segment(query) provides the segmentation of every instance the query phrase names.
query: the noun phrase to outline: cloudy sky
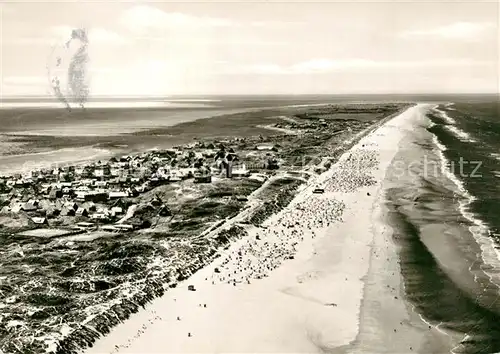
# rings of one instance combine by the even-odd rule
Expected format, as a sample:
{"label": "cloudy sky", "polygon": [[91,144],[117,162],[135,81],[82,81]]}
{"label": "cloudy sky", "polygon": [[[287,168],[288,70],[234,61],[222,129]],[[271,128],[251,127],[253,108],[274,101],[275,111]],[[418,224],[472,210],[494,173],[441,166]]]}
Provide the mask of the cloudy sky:
{"label": "cloudy sky", "polygon": [[69,39],[73,28],[84,27],[88,29],[89,41],[91,92],[95,95],[244,94],[360,93],[477,92],[499,92],[499,2],[463,2],[455,1],[425,2],[413,1],[355,2],[272,2],[267,1],[183,2],[144,2],[93,1],[79,2],[4,2],[0,0],[1,30],[1,87],[3,95],[47,94],[49,90],[48,70],[55,70],[54,51],[63,52],[63,68],[67,63],[62,45]]}

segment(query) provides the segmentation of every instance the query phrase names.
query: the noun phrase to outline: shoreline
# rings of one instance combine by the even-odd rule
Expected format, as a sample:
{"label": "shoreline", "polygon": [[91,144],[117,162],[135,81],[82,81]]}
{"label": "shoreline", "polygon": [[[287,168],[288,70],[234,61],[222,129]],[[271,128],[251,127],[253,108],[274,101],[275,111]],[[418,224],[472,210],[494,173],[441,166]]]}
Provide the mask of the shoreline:
{"label": "shoreline", "polygon": [[376,195],[370,208],[371,220],[371,228],[373,236],[369,254],[369,266],[364,279],[363,296],[361,302],[359,320],[359,331],[354,342],[342,349],[342,353],[380,353],[385,352],[410,353],[448,352],[450,347],[444,343],[448,335],[431,326],[416,312],[414,307],[405,296],[403,276],[400,269],[399,262],[398,247],[392,238],[393,233],[388,218],[387,200],[385,196],[391,165],[399,150],[400,146],[392,153],[382,145],[387,144],[383,139],[384,135],[389,136],[400,135],[400,144],[404,141],[408,125],[402,122],[391,126],[384,126],[378,131],[388,130],[382,134],[381,144],[377,145],[386,157],[381,159],[387,163],[386,168],[379,168],[376,179],[381,181]]}
{"label": "shoreline", "polygon": [[[134,155],[157,148],[160,144],[162,148],[170,148],[174,146],[192,141],[191,137],[177,139],[174,135],[164,134],[164,130],[174,129],[187,124],[197,124],[204,120],[223,119],[234,115],[258,113],[273,109],[285,109],[289,106],[279,106],[275,107],[257,107],[249,108],[245,107],[239,108],[213,110],[207,110],[206,115],[200,116],[194,112],[181,120],[176,119],[169,125],[153,126],[116,135],[59,135],[52,136],[37,131],[31,132],[16,131],[12,132],[0,132],[0,142],[12,145],[16,144],[18,147],[15,153],[0,153],[0,160],[4,166],[0,170],[0,175],[8,176],[18,173],[26,173],[39,168],[52,168],[56,166],[64,166],[73,164],[90,163],[102,159],[107,159],[125,154]],[[25,147],[35,143],[37,139],[45,140],[49,138],[58,139],[83,140],[80,144],[57,147],[49,146],[35,148],[31,151],[24,151]],[[122,138],[138,137],[145,136],[149,138],[158,133],[165,140],[171,140],[149,146],[142,143],[133,142],[122,144],[118,144]],[[43,162],[33,163],[29,161],[38,156],[46,156],[51,155],[56,158]],[[258,125],[254,126],[263,132],[276,133],[275,129]],[[67,151],[81,154],[81,158],[69,158],[65,156]],[[118,143],[105,143],[106,139],[118,140]],[[316,107],[315,103],[303,107]],[[95,152],[89,156],[88,150]],[[286,135],[293,132],[287,130]],[[9,162],[17,159],[19,162]]]}
{"label": "shoreline", "polygon": [[[52,334],[46,337],[45,346],[50,345],[50,350],[60,353],[77,352],[107,333],[114,327],[151,301],[162,294],[168,289],[168,294],[173,291],[167,288],[174,288],[179,282],[186,279],[220,255],[215,254],[227,245],[228,241],[237,239],[248,232],[252,234],[265,232],[260,228],[251,227],[246,231],[241,227],[247,225],[249,220],[251,224],[258,225],[271,214],[286,206],[296,192],[287,189],[301,183],[294,183],[281,190],[280,195],[255,213],[256,218],[238,221],[228,230],[218,230],[219,234],[215,234],[213,240],[202,239],[194,240],[190,251],[184,247],[186,243],[180,242],[177,250],[183,254],[187,253],[198,252],[198,257],[191,257],[177,264],[182,258],[178,258],[175,253],[175,242],[155,246],[148,244],[157,237],[153,232],[149,235],[152,239],[139,240],[143,232],[137,234],[139,244],[134,244],[134,237],[120,242],[113,243],[112,247],[117,247],[137,252],[139,247],[145,247],[148,252],[154,247],[163,255],[156,258],[148,253],[144,254],[145,260],[150,256],[159,262],[153,269],[159,267],[165,269],[172,267],[172,272],[159,270],[152,275],[149,285],[140,281],[129,284],[124,283],[123,287],[110,289],[105,292],[96,292],[97,296],[112,297],[122,289],[130,288],[128,293],[122,291],[121,303],[115,303],[108,301],[91,306],[91,314],[74,311],[75,315],[81,316],[85,320],[57,326]],[[356,124],[345,129],[345,135],[342,139],[337,136],[332,140],[331,134],[315,135],[315,139],[322,143],[326,153],[319,166],[312,160],[308,166],[317,170],[324,170],[344,152],[349,149],[359,138],[373,130],[389,118],[379,118],[376,123],[368,122]],[[271,264],[259,261],[256,265],[263,269],[254,269],[250,276],[267,277],[268,273],[264,266],[269,270],[276,268],[287,259],[293,258],[299,241],[297,234],[285,236],[286,240],[275,239],[276,249],[269,249],[269,245],[264,244],[256,245],[264,252],[268,252],[268,259],[272,259]],[[238,122],[245,123],[249,115],[239,115],[231,120],[239,127]],[[320,204],[319,209],[340,208],[339,203],[335,204]],[[162,257],[165,253],[171,254],[172,264]],[[299,219],[308,222],[312,215],[303,215]],[[268,117],[263,117],[262,113],[254,118],[268,121]],[[70,245],[71,241],[66,247],[82,248],[82,246]],[[297,145],[301,148],[306,145],[299,141]],[[266,198],[271,195],[264,193],[261,198]],[[312,190],[311,183],[308,192],[310,197]],[[107,274],[103,268],[98,274]],[[84,283],[92,286],[92,281]],[[267,240],[267,234],[261,238]],[[160,267],[163,263],[169,267]],[[304,347],[306,353],[311,350]],[[274,230],[274,225],[267,229]],[[110,262],[99,262],[106,265]],[[51,250],[49,245],[45,251]],[[77,296],[83,302],[82,296]],[[318,183],[325,182],[318,179]],[[147,276],[147,269],[143,269]],[[297,216],[291,220],[297,220]],[[24,331],[28,332],[30,327]],[[329,216],[335,218],[335,215]]]}
{"label": "shoreline", "polygon": [[[388,338],[362,330],[366,320],[366,295],[370,290],[369,274],[374,272],[373,256],[387,241],[385,234],[373,231],[380,226],[366,210],[373,210],[374,205],[381,202],[380,195],[386,169],[397,151],[398,136],[393,128],[391,140],[387,138],[394,120],[390,119],[364,137],[314,182],[309,182],[284,211],[271,217],[266,223],[270,230],[283,230],[278,228],[280,216],[297,211],[297,204],[318,203],[322,200],[340,200],[345,206],[342,215],[343,221],[301,233],[303,240],[297,247],[295,257],[279,266],[267,277],[244,284],[210,283],[209,278],[225,259],[220,257],[184,282],[147,306],[129,320],[112,329],[110,334],[100,339],[84,353],[169,352],[230,352],[239,351],[256,352],[275,351],[314,352],[327,350],[343,352],[349,348],[360,351],[376,337],[375,342],[387,343]],[[346,173],[338,170],[354,154],[361,151],[361,157],[377,143],[379,153],[383,152],[383,167],[373,172],[373,166],[367,166],[367,172],[377,174],[373,185],[351,185],[354,189],[346,193],[338,190],[338,183]],[[250,240],[256,230],[250,230],[249,235],[231,244],[226,254],[239,254],[243,242]],[[407,303],[401,296],[393,299],[400,315],[408,316]],[[325,195],[316,197],[311,193],[316,183],[326,183]],[[420,108],[415,105],[396,117],[403,120]],[[417,350],[418,344],[409,345],[399,342],[400,350],[405,346],[407,351]],[[380,258],[380,265],[397,265],[394,258],[387,263]],[[401,275],[395,271],[388,281],[393,281]],[[187,285],[194,285],[197,290],[192,292],[187,291]],[[228,266],[236,272],[240,269],[236,263]],[[182,320],[176,321],[176,313],[182,313]],[[402,286],[397,279],[394,288]],[[418,330],[410,335],[413,340]],[[204,303],[207,307],[196,306]]]}
{"label": "shoreline", "polygon": [[[297,131],[272,126],[269,121],[273,119],[277,122],[282,121],[282,117],[276,114],[291,114],[300,112],[304,109],[339,104],[334,102],[331,103],[315,103],[292,105],[230,108],[205,110],[195,110],[184,113],[182,109],[173,111],[169,124],[163,125],[159,122],[137,130],[111,135],[102,132],[105,128],[93,127],[92,130],[100,132],[96,135],[89,135],[67,134],[63,132],[54,135],[38,132],[36,126],[27,135],[22,131],[8,131],[0,132],[0,142],[15,146],[15,152],[0,154],[0,161],[24,159],[42,154],[49,155],[63,154],[68,150],[77,151],[83,155],[89,156],[88,149],[100,150],[96,158],[70,159],[62,157],[60,162],[56,157],[42,166],[50,168],[59,164],[67,165],[73,163],[90,162],[123,154],[135,154],[155,148],[171,148],[172,146],[186,144],[201,135],[206,135],[210,138],[240,136],[271,135],[275,134],[298,135]],[[29,171],[24,161],[17,164],[10,163],[8,169],[1,169],[0,174],[5,170],[10,171],[9,175],[16,173],[24,173]],[[235,124],[236,133],[227,127]],[[199,129],[200,123],[205,124],[207,129]],[[254,124],[248,124],[248,119],[252,119]],[[125,119],[123,127],[130,123]],[[135,120],[131,126],[138,126]],[[375,103],[365,103],[366,107]],[[140,110],[131,112],[139,114]],[[222,125],[220,121],[228,121]],[[52,127],[52,132],[58,129]],[[53,141],[59,142],[56,146]],[[81,129],[86,128],[82,124]],[[85,117],[86,121],[91,118]],[[387,117],[380,120],[385,121]]]}
{"label": "shoreline", "polygon": [[[496,262],[489,266],[485,260],[489,250],[491,256],[495,252],[493,247],[485,248],[472,229],[476,228],[477,222],[470,220],[480,216],[463,207],[472,197],[465,187],[448,168],[447,159],[443,155],[443,148],[437,139],[434,131],[427,131],[433,126],[431,109],[422,122],[419,128],[415,130],[406,145],[421,144],[423,149],[409,149],[402,151],[398,158],[407,161],[421,161],[424,156],[432,163],[437,162],[442,171],[437,174],[424,174],[425,164],[414,165],[414,169],[423,173],[414,176],[406,176],[388,181],[387,206],[390,211],[389,223],[395,227],[393,238],[398,246],[401,270],[404,275],[404,285],[408,300],[412,303],[410,310],[418,315],[427,325],[423,333],[430,337],[441,337],[441,343],[453,353],[472,352],[497,352],[492,348],[498,348],[497,323],[495,317],[499,307],[495,304],[498,293],[498,283],[493,281],[487,270],[493,270]],[[426,198],[426,203],[416,205],[415,200]],[[440,190],[433,189],[434,186],[442,186]],[[426,352],[434,352],[431,348]]]}
{"label": "shoreline", "polygon": [[360,315],[360,330],[356,339],[346,352],[365,353],[369,354],[386,352],[403,353],[445,353],[450,352],[451,344],[450,333],[445,332],[436,326],[425,320],[406,296],[403,276],[399,262],[398,246],[393,239],[394,232],[387,215],[389,211],[386,205],[388,201],[386,197],[387,188],[383,182],[372,206],[372,227],[374,235],[370,256],[370,265],[366,277]]}

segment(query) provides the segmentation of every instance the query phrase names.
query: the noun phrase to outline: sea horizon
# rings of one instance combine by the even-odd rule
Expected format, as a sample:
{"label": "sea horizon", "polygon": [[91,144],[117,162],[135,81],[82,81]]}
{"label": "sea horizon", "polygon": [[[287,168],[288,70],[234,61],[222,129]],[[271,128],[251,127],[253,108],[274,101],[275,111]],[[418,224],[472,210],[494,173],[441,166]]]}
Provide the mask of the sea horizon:
{"label": "sea horizon", "polygon": [[[408,148],[399,147],[395,158],[408,164],[421,163],[419,156],[424,156],[446,168],[462,154],[473,154],[467,158],[473,161],[491,160],[483,167],[488,169],[486,180],[465,178],[452,171],[438,176],[418,174],[391,180],[389,174],[385,176],[386,199],[377,203],[389,218],[383,222],[392,227],[402,250],[398,256],[401,262],[405,300],[411,303],[430,327],[440,329],[444,313],[434,310],[429,302],[422,300],[421,296],[441,296],[424,285],[414,286],[424,275],[429,282],[444,282],[447,291],[468,303],[476,293],[490,289],[482,294],[484,305],[493,306],[492,297],[498,284],[495,270],[500,264],[500,259],[494,248],[496,230],[500,230],[500,224],[480,206],[487,199],[479,194],[486,188],[494,188],[490,176],[500,171],[500,167],[493,168],[492,161],[500,161],[493,152],[496,128],[500,121],[491,114],[498,105],[498,101],[482,96],[472,100],[468,97],[453,101],[438,99],[434,103],[420,104],[415,107],[429,107],[422,111],[411,108],[395,118],[409,135],[400,141]],[[42,121],[43,130],[30,136],[28,131],[3,132],[4,138],[13,138],[30,146],[46,146],[41,155],[34,149],[32,154],[1,156],[8,170],[14,170],[16,158],[22,158],[25,171],[45,167],[34,163],[37,155],[56,166],[61,162],[68,167],[78,155],[81,164],[95,159],[104,160],[134,150],[137,155],[154,147],[164,148],[195,141],[202,142],[221,135],[249,137],[259,135],[270,138],[274,131],[250,127],[272,122],[295,119],[303,112],[346,107],[375,108],[384,104],[369,102],[359,103],[359,97],[345,104],[334,98],[325,102],[301,100],[279,100],[279,105],[269,104],[269,100],[247,101],[240,105],[229,105],[214,115],[206,114],[211,110],[172,110],[180,120],[158,125],[152,124],[151,115],[159,113],[161,118],[168,110],[148,109],[130,112],[130,122],[137,122],[138,115],[142,115],[142,121],[149,122],[146,130],[119,131],[112,127],[124,126],[126,119],[122,114],[128,109],[119,109],[120,115],[116,121],[112,118],[115,110],[96,110],[111,118],[107,131],[117,135],[112,139],[107,132],[102,136],[80,136],[77,141],[70,133],[63,138],[79,142],[71,149],[53,139],[61,134],[62,125],[54,120],[52,132],[48,130],[48,121]],[[467,348],[497,348],[497,343],[489,332],[496,333],[494,306],[487,315],[481,302],[473,312],[467,305],[445,315],[450,316],[444,331],[454,341],[459,339],[456,333],[482,338],[475,347],[470,344]],[[415,263],[418,257],[430,257],[429,253],[438,258],[445,268],[435,267],[433,279],[426,269],[426,264]],[[468,327],[460,324],[476,316],[488,316],[488,322],[481,322],[480,333],[471,334]],[[432,239],[443,230],[441,225],[432,226],[437,220],[448,219],[447,239]],[[407,198],[428,198],[410,213],[406,208]],[[457,236],[466,243],[449,254],[444,254],[446,247],[442,242],[452,245]],[[104,115],[94,120],[90,114],[88,121],[103,130]],[[131,146],[128,142],[135,137],[148,139],[148,143]],[[112,336],[99,340],[98,345],[106,345],[108,340],[122,340]],[[363,154],[389,153],[369,147]],[[469,262],[480,266],[469,273],[464,270]],[[461,266],[456,270],[447,267],[452,264],[458,264],[460,257],[465,257]],[[128,146],[119,148],[106,147],[105,141]],[[14,121],[26,130],[25,123],[13,114]],[[72,114],[68,113],[61,122],[67,127]],[[465,191],[462,200],[456,200],[459,190]],[[439,207],[447,212],[433,212],[428,209]],[[468,117],[472,113],[480,119],[472,122]],[[478,251],[473,254],[464,251],[476,247]],[[317,242],[329,242],[326,234]],[[82,126],[75,126],[74,132],[81,132]],[[490,150],[486,156],[483,151],[487,145]],[[451,194],[456,195],[451,199],[441,199]],[[468,288],[464,293],[459,291],[460,286]],[[376,138],[376,129],[368,140]],[[34,110],[36,116],[45,110]],[[391,127],[392,120],[388,119],[387,128]],[[484,143],[477,146],[480,136]],[[422,241],[427,249],[426,254],[422,248]],[[350,222],[341,227],[353,227]],[[291,119],[287,112],[295,112]],[[480,129],[479,124],[490,128]],[[490,196],[488,203],[495,203]],[[376,276],[372,269],[370,277]],[[135,323],[133,315],[130,325]],[[365,335],[362,329],[360,335]]]}
{"label": "sea horizon", "polygon": [[233,0],[221,3],[205,0],[192,2],[92,1],[0,1],[0,354],[189,354],[234,353],[355,354],[500,354],[500,68],[498,64],[500,3],[488,1],[349,1],[293,2]]}

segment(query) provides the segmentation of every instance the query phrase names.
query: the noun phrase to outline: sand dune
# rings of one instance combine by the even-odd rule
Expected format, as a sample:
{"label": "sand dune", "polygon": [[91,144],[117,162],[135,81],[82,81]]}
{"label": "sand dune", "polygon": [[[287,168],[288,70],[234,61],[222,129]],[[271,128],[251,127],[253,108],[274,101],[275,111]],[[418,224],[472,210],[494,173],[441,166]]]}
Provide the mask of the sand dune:
{"label": "sand dune", "polygon": [[[398,266],[387,228],[380,222],[379,205],[383,196],[382,184],[386,171],[407,131],[427,106],[418,104],[391,120],[364,138],[340,159],[334,166],[303,189],[286,209],[266,221],[267,228],[248,228],[249,236],[234,243],[214,262],[122,324],[96,343],[87,353],[168,353],[267,352],[308,353],[329,351],[379,353],[390,347],[400,353],[418,351],[424,338],[415,321],[401,295]],[[403,336],[396,335],[404,320],[410,326]],[[325,194],[313,194],[312,189],[321,184],[325,190]],[[374,304],[387,310],[373,312]],[[197,291],[188,291],[188,285],[194,285]],[[383,276],[373,277],[383,271],[387,271]],[[379,283],[375,286],[371,283],[375,278]],[[383,287],[390,290],[384,292],[378,291]]]}

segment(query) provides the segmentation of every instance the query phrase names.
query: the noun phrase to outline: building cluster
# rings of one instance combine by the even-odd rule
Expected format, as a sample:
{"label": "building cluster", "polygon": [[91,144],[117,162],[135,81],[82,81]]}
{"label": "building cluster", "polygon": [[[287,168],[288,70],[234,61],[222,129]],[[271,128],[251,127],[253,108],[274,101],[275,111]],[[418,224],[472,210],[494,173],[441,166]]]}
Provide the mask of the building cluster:
{"label": "building cluster", "polygon": [[[34,224],[68,226],[81,229],[93,229],[97,227],[111,231],[122,231],[147,226],[142,219],[132,217],[137,210],[132,207],[134,198],[160,185],[192,179],[194,183],[211,183],[214,176],[225,178],[245,177],[263,182],[266,177],[262,174],[252,174],[234,148],[221,144],[217,146],[196,141],[196,143],[163,150],[153,150],[134,155],[128,155],[112,158],[108,161],[58,167],[51,169],[43,169],[0,178],[0,214],[26,214]],[[153,200],[149,212],[168,209],[162,200]],[[262,168],[279,168],[276,159],[269,157]],[[253,146],[255,151],[267,151],[273,147]],[[58,221],[51,223],[51,219]]]}

